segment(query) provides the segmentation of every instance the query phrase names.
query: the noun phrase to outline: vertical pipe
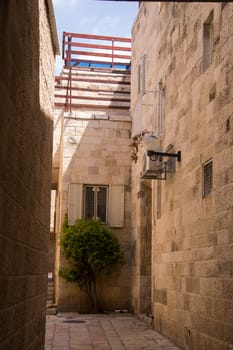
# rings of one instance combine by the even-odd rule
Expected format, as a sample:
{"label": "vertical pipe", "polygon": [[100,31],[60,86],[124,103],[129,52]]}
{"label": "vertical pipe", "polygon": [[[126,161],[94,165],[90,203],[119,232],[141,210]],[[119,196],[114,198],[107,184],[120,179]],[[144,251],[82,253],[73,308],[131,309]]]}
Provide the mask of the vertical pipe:
{"label": "vertical pipe", "polygon": [[63,32],[63,36],[62,47],[62,58],[64,61],[65,57],[65,38],[66,34],[67,33]]}
{"label": "vertical pipe", "polygon": [[114,68],[114,40],[112,40],[112,68]]}
{"label": "vertical pipe", "polygon": [[71,48],[72,44],[71,46],[72,37],[70,34],[68,37],[68,48],[66,52],[67,52],[67,64],[66,64],[69,68],[71,65]]}
{"label": "vertical pipe", "polygon": [[69,72],[69,86],[70,94],[69,98],[70,96],[69,101],[69,111],[71,114],[72,110],[72,68],[70,65]]}

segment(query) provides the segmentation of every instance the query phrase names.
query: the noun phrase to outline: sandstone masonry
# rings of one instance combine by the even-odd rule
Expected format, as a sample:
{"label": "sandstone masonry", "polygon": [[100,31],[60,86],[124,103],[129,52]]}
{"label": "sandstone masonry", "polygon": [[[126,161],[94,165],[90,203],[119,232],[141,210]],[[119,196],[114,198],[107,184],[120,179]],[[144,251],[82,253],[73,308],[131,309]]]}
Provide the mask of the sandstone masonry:
{"label": "sandstone masonry", "polygon": [[133,135],[144,129],[152,131],[160,140],[162,151],[182,152],[181,162],[176,162],[176,172],[168,175],[166,181],[152,180],[140,180],[142,165],[143,147],[140,148],[138,164],[133,164],[132,173],[132,232],[135,250],[133,262],[133,306],[137,313],[147,312],[153,314],[155,328],[168,336],[185,349],[201,350],[206,349],[233,349],[232,276],[233,269],[232,258],[233,211],[233,157],[233,90],[232,86],[233,68],[233,5],[229,3],[158,3],[142,2],[133,29],[131,96],[131,107],[133,118]]}
{"label": "sandstone masonry", "polygon": [[[112,229],[119,239],[125,255],[126,263],[111,274],[103,277],[98,283],[98,296],[100,310],[130,309],[130,234],[131,218],[130,207],[131,199],[130,172],[131,164],[128,147],[131,135],[131,119],[129,113],[130,74],[128,70],[117,71],[74,67],[71,72],[72,84],[72,112],[65,112],[61,106],[56,107],[54,122],[54,161],[53,180],[57,190],[57,208],[56,215],[57,219],[56,230],[58,243],[60,237],[64,215],[68,214],[69,224],[73,224],[77,219],[85,216],[85,212],[92,203],[87,203],[86,191],[97,191],[101,189],[106,195],[102,201],[106,201],[106,216],[104,220]],[[88,312],[88,304],[85,294],[74,284],[69,283],[58,276],[58,269],[66,264],[59,245],[57,244],[56,279],[56,297],[59,310]],[[57,79],[56,92],[56,104],[63,103],[66,95],[67,83],[66,79],[69,75],[69,70],[65,68],[62,73]],[[79,107],[74,106],[79,102]]]}
{"label": "sandstone masonry", "polygon": [[49,215],[52,150],[52,131],[53,83],[54,57],[58,50],[52,5],[50,1],[27,0],[23,5],[18,1],[0,2],[0,37],[1,47],[0,60],[2,69],[0,84],[1,99],[0,108],[1,112],[0,135],[1,142],[0,161],[0,277],[0,349],[20,350],[25,349],[42,350],[44,346],[45,318],[47,283],[47,262],[49,223]]}

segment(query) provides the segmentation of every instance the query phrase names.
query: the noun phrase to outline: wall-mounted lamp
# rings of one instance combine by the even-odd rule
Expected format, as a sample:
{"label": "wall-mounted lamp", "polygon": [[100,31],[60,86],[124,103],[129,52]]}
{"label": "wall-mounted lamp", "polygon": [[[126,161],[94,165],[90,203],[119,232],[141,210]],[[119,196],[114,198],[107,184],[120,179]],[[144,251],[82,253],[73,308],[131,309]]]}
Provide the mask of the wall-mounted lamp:
{"label": "wall-mounted lamp", "polygon": [[[173,153],[157,151],[147,150],[144,154],[142,164],[142,169],[141,178],[144,179],[149,179],[166,180],[167,176],[167,173],[174,173],[176,168],[175,165],[175,157],[180,163],[181,159],[181,151],[176,152],[178,153]],[[170,159],[167,161],[163,161],[163,157],[167,157]]]}
{"label": "wall-mounted lamp", "polygon": [[176,153],[170,153],[166,152],[154,151],[148,150],[147,153],[149,157],[150,157],[152,161],[156,159],[154,159],[152,158],[156,156],[157,158],[160,157],[168,157],[177,158],[177,161],[181,162],[181,151],[179,151]]}

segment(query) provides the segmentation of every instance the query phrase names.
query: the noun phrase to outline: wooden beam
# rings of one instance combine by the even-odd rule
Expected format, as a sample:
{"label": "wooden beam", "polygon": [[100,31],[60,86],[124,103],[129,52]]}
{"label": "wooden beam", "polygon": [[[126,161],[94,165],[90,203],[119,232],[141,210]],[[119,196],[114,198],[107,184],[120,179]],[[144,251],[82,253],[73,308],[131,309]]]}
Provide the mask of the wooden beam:
{"label": "wooden beam", "polygon": [[[73,55],[89,56],[98,57],[104,57],[115,58],[126,59],[130,60],[131,58],[131,56],[127,55],[114,54],[110,53],[104,53],[92,51],[75,51],[71,50],[70,53]],[[121,62],[121,65],[127,65],[127,63]],[[86,63],[86,60],[82,58],[81,61],[85,61]],[[74,61],[74,59],[72,56],[71,61]],[[106,62],[106,63],[111,64],[112,62],[108,61],[110,62]],[[103,63],[100,61],[95,61],[101,63]]]}
{"label": "wooden beam", "polygon": [[55,106],[58,107],[66,107],[64,106],[75,108],[92,108],[96,110],[107,109],[116,109],[129,110],[129,107],[127,106],[116,106],[112,105],[108,106],[102,106],[98,104],[99,105],[87,104],[68,104],[68,105],[65,103],[55,102]]}
{"label": "wooden beam", "polygon": [[[102,65],[100,64],[107,65],[112,65],[112,62],[110,61],[103,61],[93,60],[79,59],[73,58],[69,60],[72,62],[76,62],[77,64],[80,63],[86,63],[91,65],[92,64],[98,64]],[[114,61],[113,66],[115,65],[120,66],[127,66],[131,63],[130,62],[126,63],[122,62],[115,62]],[[67,60],[66,58],[65,61]]]}
{"label": "wooden beam", "polygon": [[[99,92],[103,93],[107,92],[105,93],[121,94],[125,94],[129,95],[130,93],[130,91],[115,90],[103,89],[99,89],[85,88],[75,87],[71,87],[71,90],[77,91],[92,92],[99,93]],[[66,90],[67,88],[67,86],[57,85],[56,84],[55,89],[62,89]]]}
{"label": "wooden beam", "polygon": [[[72,94],[71,99],[74,100],[72,99],[87,100],[105,101],[118,102],[125,102],[129,103],[130,101],[130,99],[113,98],[111,97],[100,97],[82,96],[73,96]],[[61,94],[54,94],[55,98],[66,98],[66,96]]]}
{"label": "wooden beam", "polygon": [[111,41],[123,42],[127,42],[131,43],[132,42],[131,38],[128,38],[108,36],[93,35],[87,34],[80,34],[76,33],[64,32],[63,34],[65,38],[65,36],[69,36],[73,38],[77,38],[92,39],[98,40]]}
{"label": "wooden beam", "polygon": [[[93,44],[85,43],[73,42],[72,41],[71,46],[78,47],[90,48],[99,49],[112,50],[114,47],[114,51],[131,51],[131,47],[114,46],[104,45]],[[64,44],[68,44],[70,42],[65,41]]]}
{"label": "wooden beam", "polygon": [[[86,82],[100,83],[100,84],[104,83],[120,85],[130,85],[130,81],[117,81],[105,79],[95,79],[77,78],[73,78],[72,76],[71,80],[73,81]],[[56,77],[56,81],[63,80],[67,81],[69,79],[68,75],[67,77],[62,76],[64,77]]]}

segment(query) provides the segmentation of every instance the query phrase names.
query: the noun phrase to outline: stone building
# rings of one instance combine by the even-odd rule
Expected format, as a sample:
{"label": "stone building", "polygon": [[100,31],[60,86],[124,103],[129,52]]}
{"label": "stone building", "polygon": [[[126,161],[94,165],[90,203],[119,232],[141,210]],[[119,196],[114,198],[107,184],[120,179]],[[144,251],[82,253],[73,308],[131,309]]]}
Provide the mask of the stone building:
{"label": "stone building", "polygon": [[[56,78],[55,96],[56,104],[54,127],[53,188],[57,191],[56,206],[56,230],[58,243],[65,214],[68,214],[68,222],[71,226],[78,219],[82,217],[97,217],[109,226],[119,239],[125,254],[126,263],[111,275],[104,278],[98,283],[99,306],[101,310],[130,309],[130,265],[129,261],[131,216],[130,211],[131,196],[130,183],[130,175],[131,163],[129,155],[128,146],[131,135],[131,122],[129,110],[130,104],[130,39],[106,37],[69,33],[64,33],[63,39],[65,68],[60,76]],[[56,279],[56,300],[59,310],[75,310],[81,312],[88,312],[88,303],[85,294],[80,291],[77,285],[67,282],[58,276],[58,271],[65,263],[59,244],[57,244]]]}
{"label": "stone building", "polygon": [[[135,248],[132,270],[132,303],[136,313],[147,313],[153,315],[154,327],[172,339],[184,349],[213,350],[233,349],[233,277],[232,249],[233,227],[233,28],[233,3],[202,3],[146,2],[142,1],[132,32],[131,112],[132,116],[132,135],[140,135],[143,129],[152,132],[154,137],[146,137],[139,147],[138,160],[132,167],[132,244]],[[157,153],[172,153],[174,157]],[[178,151],[182,152],[179,162]]]}
{"label": "stone building", "polygon": [[47,271],[49,220],[51,177],[53,117],[54,63],[55,54],[59,51],[52,4],[51,0],[28,0],[23,3],[16,1],[0,1],[0,37],[1,47],[0,58],[1,68],[0,91],[0,111],[1,116],[0,129],[1,148],[0,153],[0,221],[1,225],[0,234],[0,349],[20,350],[25,349],[42,350],[44,346],[45,320],[47,281]]}

